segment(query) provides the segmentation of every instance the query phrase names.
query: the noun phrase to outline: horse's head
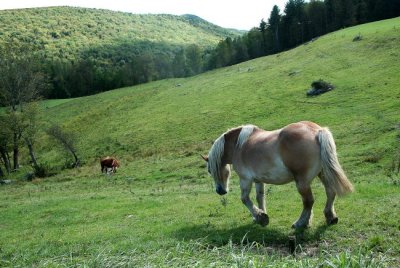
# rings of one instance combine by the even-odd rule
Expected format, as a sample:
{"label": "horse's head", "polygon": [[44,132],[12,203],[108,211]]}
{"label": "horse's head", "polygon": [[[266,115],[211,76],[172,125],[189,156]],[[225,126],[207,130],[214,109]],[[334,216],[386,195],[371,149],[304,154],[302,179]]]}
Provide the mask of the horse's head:
{"label": "horse's head", "polygon": [[216,192],[220,195],[225,195],[229,190],[229,181],[231,173],[230,165],[228,164],[227,164],[222,167],[221,166],[220,175],[217,179],[215,177],[214,179],[216,188]]}
{"label": "horse's head", "polygon": [[203,156],[202,157],[207,163],[207,167],[209,174],[213,177],[215,185],[216,191],[219,195],[223,195],[227,193],[229,189],[229,181],[231,173],[230,165],[226,163],[223,159],[224,155],[224,147],[225,139],[223,135],[217,139],[214,143],[207,157]]}
{"label": "horse's head", "polygon": [[209,162],[209,157],[202,156],[202,157],[207,163],[207,167],[209,174],[213,177],[215,185],[216,191],[219,195],[224,195],[228,192],[229,188],[229,181],[231,173],[230,165],[228,164],[222,166],[215,172],[212,171],[214,165]]}

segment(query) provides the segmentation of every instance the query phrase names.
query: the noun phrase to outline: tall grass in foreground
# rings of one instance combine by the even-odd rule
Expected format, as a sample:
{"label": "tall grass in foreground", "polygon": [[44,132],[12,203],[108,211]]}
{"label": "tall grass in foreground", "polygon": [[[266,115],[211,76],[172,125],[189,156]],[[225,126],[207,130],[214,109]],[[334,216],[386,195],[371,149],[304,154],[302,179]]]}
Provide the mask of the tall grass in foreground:
{"label": "tall grass in foreground", "polygon": [[175,247],[169,249],[167,254],[165,249],[161,248],[150,252],[139,252],[135,250],[116,253],[109,249],[105,249],[89,257],[87,261],[79,261],[70,255],[60,256],[40,262],[37,267],[56,267],[60,266],[67,267],[241,267],[245,268],[270,267],[316,267],[339,268],[369,268],[392,267],[393,261],[383,253],[376,253],[360,248],[353,251],[347,250],[341,253],[335,254],[331,254],[325,251],[319,252],[312,258],[307,257],[308,253],[299,248],[296,250],[296,254],[292,255],[272,253],[270,248],[255,242],[248,243],[243,239],[241,244],[234,244],[231,239],[227,245],[218,247],[209,245],[204,241],[200,239],[199,240],[179,242]]}

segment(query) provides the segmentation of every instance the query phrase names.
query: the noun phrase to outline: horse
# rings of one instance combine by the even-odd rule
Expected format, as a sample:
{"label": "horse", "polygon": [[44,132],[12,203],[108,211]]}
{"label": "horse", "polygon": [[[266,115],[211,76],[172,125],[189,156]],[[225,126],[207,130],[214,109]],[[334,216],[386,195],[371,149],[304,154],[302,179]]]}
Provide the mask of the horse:
{"label": "horse", "polygon": [[107,157],[102,158],[100,161],[101,168],[101,172],[104,173],[104,171],[108,174],[110,168],[112,173],[116,173],[117,170],[120,165],[119,161],[116,158],[107,156]]}
{"label": "horse", "polygon": [[[324,213],[327,225],[338,224],[338,219],[334,207],[335,195],[342,196],[353,191],[353,186],[346,176],[338,160],[335,142],[329,129],[308,121],[303,121],[290,124],[280,129],[269,131],[264,130],[254,125],[245,125],[228,130],[215,140],[207,156],[202,156],[207,163],[208,171],[214,180],[216,192],[220,195],[226,194],[229,189],[229,181],[231,173],[231,165],[240,178],[241,200],[250,212],[255,222],[263,226],[269,225],[269,218],[266,211],[264,191],[264,184],[270,184],[281,185],[294,181],[298,191],[302,198],[303,208],[299,218],[293,223],[292,228],[298,229],[310,226],[313,214],[312,209],[314,202],[313,194],[310,186],[313,179],[318,176],[324,185],[327,198]],[[249,198],[253,183],[255,184],[258,207]]]}

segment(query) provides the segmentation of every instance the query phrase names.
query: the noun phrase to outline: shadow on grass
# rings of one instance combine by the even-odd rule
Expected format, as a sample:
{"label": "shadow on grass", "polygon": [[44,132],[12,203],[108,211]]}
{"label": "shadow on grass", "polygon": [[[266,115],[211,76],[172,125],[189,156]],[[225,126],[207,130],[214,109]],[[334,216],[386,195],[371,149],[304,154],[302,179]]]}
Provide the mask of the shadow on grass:
{"label": "shadow on grass", "polygon": [[221,247],[232,243],[235,245],[246,245],[254,243],[257,243],[263,246],[272,248],[284,254],[292,254],[296,248],[300,245],[303,250],[307,250],[307,248],[311,248],[318,249],[322,236],[329,227],[325,225],[321,225],[315,228],[308,228],[296,230],[288,228],[286,233],[280,229],[272,227],[264,227],[254,224],[248,224],[233,228],[227,229],[218,228],[210,224],[199,224],[185,227],[178,230],[174,233],[177,239],[184,241],[201,239],[211,246]]}

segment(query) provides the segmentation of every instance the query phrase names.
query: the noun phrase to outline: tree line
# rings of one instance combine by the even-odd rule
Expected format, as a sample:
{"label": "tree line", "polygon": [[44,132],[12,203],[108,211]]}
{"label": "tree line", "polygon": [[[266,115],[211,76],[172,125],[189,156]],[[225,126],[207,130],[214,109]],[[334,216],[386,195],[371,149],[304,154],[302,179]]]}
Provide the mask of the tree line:
{"label": "tree line", "polygon": [[314,0],[307,2],[304,0],[289,0],[286,4],[282,15],[278,6],[274,6],[267,21],[262,20],[259,25],[251,30],[246,34],[237,38],[227,38],[220,42],[212,54],[208,63],[208,68],[218,68],[235,64],[262,56],[274,54],[294,47],[325,34],[342,28],[364,23],[400,16],[400,0],[326,0],[322,1]]}
{"label": "tree line", "polygon": [[204,71],[203,66],[203,50],[200,46],[195,44],[184,47],[178,47],[172,48],[164,44],[147,43],[150,49],[144,49],[137,53],[128,52],[135,49],[134,45],[118,46],[104,50],[96,48],[84,52],[78,61],[72,62],[68,62],[55,60],[47,61],[43,65],[44,72],[49,75],[51,86],[45,94],[46,98],[68,98],[89,95],[113,89],[145,83],[162,79],[176,77],[185,77],[194,75]]}

